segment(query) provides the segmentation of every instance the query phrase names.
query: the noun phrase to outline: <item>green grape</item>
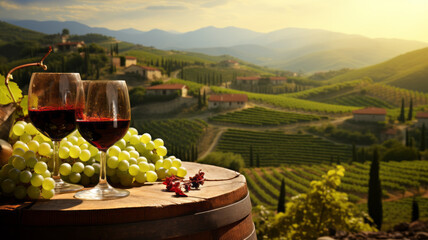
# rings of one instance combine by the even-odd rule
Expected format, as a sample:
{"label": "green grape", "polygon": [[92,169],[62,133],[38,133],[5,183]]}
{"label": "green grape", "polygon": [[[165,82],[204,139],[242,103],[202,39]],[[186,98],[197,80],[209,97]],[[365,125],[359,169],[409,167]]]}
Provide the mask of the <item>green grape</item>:
{"label": "green grape", "polygon": [[128,132],[132,135],[137,135],[138,133],[137,129],[136,129],[132,127],[131,126],[128,130]]}
{"label": "green grape", "polygon": [[80,149],[83,150],[88,150],[89,146],[87,143],[82,143],[84,144],[79,145]]}
{"label": "green grape", "polygon": [[72,166],[72,172],[79,173],[83,172],[85,166],[84,165],[82,162],[75,162]]}
{"label": "green grape", "polygon": [[155,171],[155,169],[156,169],[154,164],[153,163],[149,163],[149,171]]}
{"label": "green grape", "polygon": [[129,151],[130,157],[133,158],[138,159],[136,158],[140,157],[140,153],[139,155],[138,151],[134,150],[130,150],[132,151]]}
{"label": "green grape", "polygon": [[32,138],[30,134],[26,133],[22,134],[20,137],[20,141],[25,142],[23,143],[27,143],[32,140]]}
{"label": "green grape", "polygon": [[177,176],[180,177],[185,177],[187,174],[187,170],[183,167],[179,167],[177,171]]}
{"label": "green grape", "polygon": [[37,130],[32,123],[29,123],[25,125],[24,130],[27,133],[31,135],[35,135],[39,132]]}
{"label": "green grape", "polygon": [[140,136],[138,135],[132,135],[129,139],[129,143],[133,145],[135,145],[139,143],[140,141]]}
{"label": "green grape", "polygon": [[81,176],[80,184],[84,185],[85,186],[90,184],[90,177],[88,177],[88,176],[84,174],[82,175]]}
{"label": "green grape", "polygon": [[39,144],[44,142],[44,141],[43,137],[39,134],[35,135],[37,136],[34,136],[33,140],[38,142]]}
{"label": "green grape", "polygon": [[67,159],[69,157],[70,153],[70,152],[69,148],[68,148],[64,146],[62,147],[60,147],[59,150],[59,157],[62,159]]}
{"label": "green grape", "polygon": [[41,192],[41,196],[45,199],[51,199],[55,194],[55,193],[54,189],[52,189],[48,190],[43,188]]}
{"label": "green grape", "polygon": [[25,126],[22,124],[16,123],[13,127],[12,129],[13,133],[17,136],[22,136],[20,135],[24,134],[25,130]]}
{"label": "green grape", "polygon": [[161,168],[163,165],[163,160],[160,160],[156,161],[155,165],[155,169],[157,170]]}
{"label": "green grape", "polygon": [[29,150],[28,145],[25,143],[21,141],[16,141],[14,145],[13,146],[13,150],[15,150],[17,148],[21,148],[25,151],[24,152]]}
{"label": "green grape", "polygon": [[70,157],[73,158],[78,158],[81,152],[81,149],[78,147],[80,146],[74,145],[70,148]]}
{"label": "green grape", "polygon": [[135,148],[139,153],[139,154],[143,155],[141,154],[146,151],[146,146],[145,144],[140,142],[141,143],[139,143],[133,146],[135,147]]}
{"label": "green grape", "polygon": [[125,151],[121,151],[118,157],[119,161],[127,160],[131,157],[130,156],[129,152]]}
{"label": "green grape", "polygon": [[155,145],[154,145],[153,141],[148,141],[150,142],[146,143],[146,149],[150,151],[155,149]]}
{"label": "green grape", "polygon": [[154,182],[156,181],[158,177],[156,173],[157,172],[151,171],[147,171],[146,174],[146,180],[149,182]]}
{"label": "green grape", "polygon": [[161,146],[164,146],[164,141],[162,139],[158,138],[157,138],[154,140],[153,141],[156,149]]}
{"label": "green grape", "polygon": [[172,160],[172,166],[178,169],[182,165],[181,160],[174,157],[175,159]]}
{"label": "green grape", "polygon": [[173,176],[177,176],[177,171],[178,171],[176,167],[172,167],[168,169],[168,175],[170,176],[175,175]]}
{"label": "green grape", "polygon": [[137,163],[143,162],[147,162],[145,163],[149,162],[146,160],[148,159],[142,156],[141,156],[137,158]]}
{"label": "green grape", "polygon": [[140,142],[144,143],[145,144],[149,143],[151,140],[151,135],[148,133],[144,133],[140,138]]}
{"label": "green grape", "polygon": [[44,173],[47,169],[47,164],[44,162],[39,161],[39,162],[36,163],[34,167],[34,171],[39,174],[40,174]]}
{"label": "green grape", "polygon": [[13,156],[12,164],[16,169],[21,170],[25,169],[26,167],[26,162],[24,158],[20,156],[16,155]]}
{"label": "green grape", "polygon": [[168,169],[172,167],[172,163],[171,159],[167,158],[163,160],[163,162],[162,167],[166,169]]}
{"label": "green grape", "polygon": [[12,153],[12,157],[14,155],[23,156],[25,156],[23,155],[27,152],[23,149],[21,148],[15,148]]}
{"label": "green grape", "polygon": [[122,171],[124,171],[128,170],[129,166],[129,162],[127,160],[123,160],[119,162],[118,169]]}
{"label": "green grape", "polygon": [[32,199],[37,199],[41,196],[40,195],[41,192],[39,187],[31,186],[30,185],[27,189],[27,195]]}
{"label": "green grape", "polygon": [[95,173],[96,174],[98,174],[99,176],[100,172],[100,164],[99,163],[95,163],[91,165],[94,167]]}
{"label": "green grape", "polygon": [[107,160],[107,166],[110,168],[114,169],[118,167],[119,163],[119,161],[117,157],[115,156],[111,156],[113,157],[109,157]]}
{"label": "green grape", "polygon": [[145,183],[146,181],[146,175],[145,173],[140,171],[135,177],[135,180],[139,183]]}
{"label": "green grape", "polygon": [[121,170],[117,168],[116,171],[116,175],[120,178],[121,178],[126,175],[128,175],[128,171],[121,171]]}
{"label": "green grape", "polygon": [[120,182],[120,178],[116,175],[111,176],[109,177],[109,181],[115,184],[121,183]]}
{"label": "green grape", "polygon": [[34,157],[32,157],[26,160],[26,166],[30,168],[34,168],[35,164],[39,161]]}
{"label": "green grape", "polygon": [[13,180],[15,183],[19,183],[19,179],[21,171],[19,169],[13,168],[8,171],[8,175],[9,179]]}
{"label": "green grape", "polygon": [[167,152],[167,151],[166,147],[162,146],[161,146],[157,148],[156,151],[156,152],[158,155],[164,157],[162,156],[166,156]]}
{"label": "green grape", "polygon": [[14,190],[16,185],[14,181],[10,179],[5,179],[1,184],[1,188],[4,193],[12,193]]}
{"label": "green grape", "polygon": [[71,173],[72,169],[71,165],[68,163],[65,163],[61,164],[61,165],[59,169],[59,173],[64,176],[68,176]]}
{"label": "green grape", "polygon": [[136,176],[140,171],[140,169],[138,165],[134,164],[132,164],[131,166],[130,164],[128,171],[131,176]]}
{"label": "green grape", "polygon": [[121,152],[121,149],[117,146],[113,146],[111,147],[107,150],[107,154],[111,157],[113,156],[118,157]]}
{"label": "green grape", "polygon": [[68,140],[71,144],[76,145],[78,141],[78,138],[75,136],[72,136],[68,137]]}
{"label": "green grape", "polygon": [[138,164],[139,168],[141,172],[146,172],[150,170],[150,167],[148,163],[146,162],[141,162],[139,163]]}
{"label": "green grape", "polygon": [[79,158],[80,160],[84,162],[88,161],[91,157],[91,154],[89,150],[85,149],[86,150],[82,150],[80,155]]}
{"label": "green grape", "polygon": [[36,155],[34,151],[30,150],[26,151],[22,157],[26,160],[30,159],[28,158],[36,157]]}
{"label": "green grape", "polygon": [[50,155],[51,147],[47,142],[44,142],[39,145],[38,153],[43,156],[48,156]]}
{"label": "green grape", "polygon": [[157,174],[159,179],[161,179],[161,180],[166,178],[167,174],[167,169],[166,169],[162,167],[157,170],[156,171]]}
{"label": "green grape", "polygon": [[136,150],[134,146],[130,145],[126,146],[127,147],[123,150],[129,151],[127,152],[134,151]]}
{"label": "green grape", "polygon": [[91,157],[93,157],[98,154],[99,150],[95,147],[91,145],[89,147],[90,154],[91,152]]}
{"label": "green grape", "polygon": [[121,176],[120,181],[121,185],[125,186],[129,186],[131,185],[133,181],[133,177],[129,175],[126,175],[122,177]]}
{"label": "green grape", "polygon": [[54,179],[53,179],[49,177],[48,177],[44,179],[42,183],[42,188],[46,190],[49,190],[54,189],[55,185],[55,183]]}
{"label": "green grape", "polygon": [[123,138],[126,142],[129,142],[130,136],[131,138],[131,134],[128,130],[127,132]]}
{"label": "green grape", "polygon": [[29,183],[32,177],[32,173],[30,171],[26,170],[25,170],[21,172],[19,176],[19,178],[20,182],[25,183]]}
{"label": "green grape", "polygon": [[95,174],[95,170],[93,166],[89,165],[87,165],[85,166],[83,171],[86,176],[91,177]]}
{"label": "green grape", "polygon": [[101,152],[99,151],[93,158],[96,160],[94,161],[100,162],[101,156]]}
{"label": "green grape", "polygon": [[80,173],[74,172],[72,172],[68,177],[70,181],[70,182],[74,183],[78,183],[80,181],[81,177]]}
{"label": "green grape", "polygon": [[137,160],[136,159],[131,157],[129,160],[126,161],[128,161],[130,165],[135,164],[137,164]]}
{"label": "green grape", "polygon": [[82,137],[78,137],[77,144],[78,145],[80,146],[84,144],[85,142],[86,144],[86,140]]}
{"label": "green grape", "polygon": [[38,174],[34,173],[36,174],[33,174],[30,181],[31,185],[36,186],[34,187],[39,187],[41,186],[44,179],[42,175]]}
{"label": "green grape", "polygon": [[51,177],[51,172],[48,170],[46,170],[43,174],[42,172],[42,176],[45,178]]}
{"label": "green grape", "polygon": [[116,176],[116,169],[111,168],[107,167],[106,170],[106,175],[110,177],[114,176],[115,174]]}
{"label": "green grape", "polygon": [[66,137],[64,138],[60,141],[60,147],[64,146],[65,143],[68,142],[68,138]]}
{"label": "green grape", "polygon": [[21,185],[17,186],[16,186],[13,192],[16,199],[20,199],[20,200],[25,198],[27,194],[26,189],[27,188]]}
{"label": "green grape", "polygon": [[65,147],[69,149],[74,145],[70,142],[68,141],[64,143],[62,147]]}
{"label": "green grape", "polygon": [[113,145],[117,146],[122,150],[126,148],[126,141],[123,139],[121,139],[118,141]]}

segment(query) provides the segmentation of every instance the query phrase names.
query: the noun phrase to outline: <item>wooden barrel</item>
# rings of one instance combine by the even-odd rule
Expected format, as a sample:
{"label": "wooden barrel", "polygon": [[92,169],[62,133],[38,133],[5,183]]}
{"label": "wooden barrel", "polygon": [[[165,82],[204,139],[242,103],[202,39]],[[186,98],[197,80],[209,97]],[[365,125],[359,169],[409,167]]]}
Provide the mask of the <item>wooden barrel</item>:
{"label": "wooden barrel", "polygon": [[0,223],[1,233],[4,237],[10,234],[15,239],[41,237],[45,239],[200,239],[256,239],[255,229],[251,216],[251,204],[245,178],[233,171],[215,166],[185,162],[184,165],[191,176],[201,169],[205,172],[206,179],[222,181],[206,181],[200,189],[188,192],[188,197],[176,197],[174,193],[164,191],[166,186],[161,183],[146,184],[128,189],[130,193],[129,197],[120,199],[104,201],[83,201],[73,198],[73,193],[57,195],[52,199],[47,201],[42,200],[15,205],[5,204],[0,205]]}

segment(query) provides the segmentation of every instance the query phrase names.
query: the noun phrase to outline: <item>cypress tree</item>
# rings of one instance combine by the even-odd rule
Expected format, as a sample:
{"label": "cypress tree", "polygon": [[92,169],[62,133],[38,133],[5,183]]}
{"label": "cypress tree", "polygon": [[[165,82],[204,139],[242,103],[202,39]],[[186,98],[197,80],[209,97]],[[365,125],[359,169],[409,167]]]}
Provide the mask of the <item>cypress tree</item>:
{"label": "cypress tree", "polygon": [[278,200],[277,212],[285,212],[285,199],[286,195],[285,188],[285,184],[284,177],[281,182],[280,192]]}
{"label": "cypress tree", "polygon": [[253,164],[253,151],[252,144],[250,144],[249,151],[249,159],[250,167],[251,167],[255,166]]}
{"label": "cypress tree", "polygon": [[411,97],[410,102],[408,116],[407,120],[409,121],[412,120],[413,116],[413,106],[412,99]]}
{"label": "cypress tree", "polygon": [[373,220],[377,228],[381,229],[383,217],[382,200],[382,195],[381,182],[379,176],[379,162],[378,149],[376,148],[373,153],[373,160],[371,164],[369,176],[368,202],[368,209],[369,215]]}
{"label": "cypress tree", "polygon": [[425,124],[422,125],[421,134],[420,147],[420,151],[425,151],[425,130],[426,132]]}
{"label": "cypress tree", "polygon": [[405,122],[405,115],[404,111],[405,113],[404,106],[404,98],[402,98],[402,102],[400,114],[398,120],[403,123]]}
{"label": "cypress tree", "polygon": [[203,96],[203,100],[202,98],[203,102],[203,106],[205,106],[207,104],[206,93],[204,88]]}
{"label": "cypress tree", "polygon": [[411,213],[412,217],[411,222],[413,222],[419,219],[419,209],[418,202],[417,202],[415,197],[414,196],[412,203],[412,215]]}
{"label": "cypress tree", "polygon": [[257,152],[256,159],[256,166],[259,167],[260,167],[260,160],[259,155]]}

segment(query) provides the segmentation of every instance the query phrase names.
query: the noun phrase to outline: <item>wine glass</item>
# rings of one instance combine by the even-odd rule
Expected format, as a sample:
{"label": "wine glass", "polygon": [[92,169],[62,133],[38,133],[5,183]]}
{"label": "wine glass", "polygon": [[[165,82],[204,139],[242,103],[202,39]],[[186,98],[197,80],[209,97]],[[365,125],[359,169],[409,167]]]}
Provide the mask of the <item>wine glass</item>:
{"label": "wine glass", "polygon": [[79,73],[33,73],[30,82],[28,96],[28,109],[30,120],[37,129],[51,139],[53,143],[53,175],[52,177],[55,181],[55,193],[61,193],[77,191],[83,188],[81,185],[71,184],[62,181],[59,174],[60,160],[58,154],[59,145],[62,138],[74,131],[76,127],[75,118],[75,114],[77,98],[77,91],[80,89],[81,81]]}
{"label": "wine glass", "polygon": [[106,150],[110,147],[124,136],[128,130],[130,123],[131,114],[130,109],[130,104],[127,86],[125,81],[117,80],[97,80],[88,82],[90,83],[85,85],[87,89],[85,91],[83,83],[79,92],[79,99],[84,99],[85,103],[77,108],[76,115],[76,119],[77,127],[82,137],[95,146],[101,151],[100,166],[100,177],[99,182],[94,188],[77,192],[74,196],[79,199],[86,200],[104,200],[121,198],[129,195],[129,191],[122,189],[117,189],[110,186],[106,178]]}

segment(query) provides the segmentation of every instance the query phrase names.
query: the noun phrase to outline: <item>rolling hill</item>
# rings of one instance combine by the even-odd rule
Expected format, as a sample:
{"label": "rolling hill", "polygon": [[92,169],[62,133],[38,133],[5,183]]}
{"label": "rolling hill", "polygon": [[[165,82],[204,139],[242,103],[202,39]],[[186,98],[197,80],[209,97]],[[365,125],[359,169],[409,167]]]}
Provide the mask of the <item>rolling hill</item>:
{"label": "rolling hill", "polygon": [[382,63],[367,67],[350,71],[326,81],[330,83],[334,83],[347,81],[369,77],[375,82],[385,83],[390,85],[412,90],[428,92],[428,48],[425,48],[406,53]]}
{"label": "rolling hill", "polygon": [[308,72],[333,70],[343,68],[360,68],[381,62],[403,53],[428,46],[428,43],[396,39],[373,39],[362,36],[340,33],[317,29],[286,28],[266,33],[255,32],[250,30],[236,27],[217,28],[211,26],[184,33],[169,32],[158,29],[154,29],[150,31],[141,31],[134,29],[112,30],[105,28],[93,28],[77,22],[72,22],[20,20],[6,20],[10,23],[37,31],[50,34],[60,32],[64,28],[68,28],[72,34],[79,34],[96,33],[114,37],[119,40],[167,50],[172,49],[196,52],[213,55],[230,55],[255,64],[286,70]]}

